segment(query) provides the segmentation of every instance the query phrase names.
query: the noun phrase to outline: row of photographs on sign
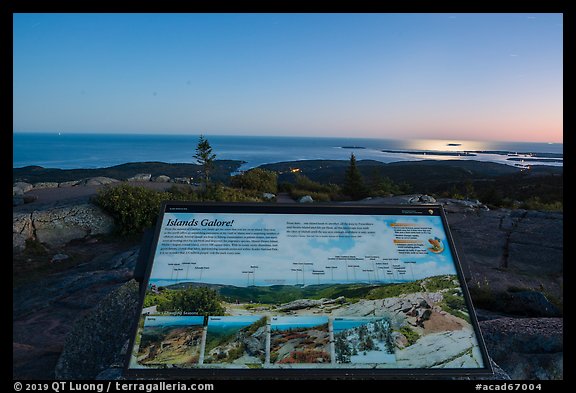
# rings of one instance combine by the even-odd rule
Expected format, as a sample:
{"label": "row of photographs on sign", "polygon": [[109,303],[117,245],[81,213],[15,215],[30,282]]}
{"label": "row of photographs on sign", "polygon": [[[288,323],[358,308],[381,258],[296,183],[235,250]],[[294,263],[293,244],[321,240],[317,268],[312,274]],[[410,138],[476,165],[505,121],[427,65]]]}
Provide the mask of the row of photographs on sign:
{"label": "row of photographs on sign", "polygon": [[325,316],[249,316],[145,316],[133,351],[131,368],[195,368],[200,367],[255,368],[329,367],[394,367],[396,361],[392,330],[388,319],[384,317],[367,317],[337,318]]}

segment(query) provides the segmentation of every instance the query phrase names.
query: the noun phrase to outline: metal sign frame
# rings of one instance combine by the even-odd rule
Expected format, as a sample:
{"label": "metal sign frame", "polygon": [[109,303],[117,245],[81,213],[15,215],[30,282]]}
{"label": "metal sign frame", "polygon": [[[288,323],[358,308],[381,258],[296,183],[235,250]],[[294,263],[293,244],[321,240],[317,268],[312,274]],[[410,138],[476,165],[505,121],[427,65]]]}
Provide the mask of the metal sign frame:
{"label": "metal sign frame", "polygon": [[[234,377],[255,378],[270,377],[281,378],[356,377],[384,378],[388,376],[441,376],[492,375],[493,371],[490,362],[466,284],[461,266],[447,222],[445,213],[441,205],[432,204],[428,205],[366,205],[344,204],[317,204],[313,205],[256,203],[227,204],[219,203],[191,203],[176,201],[169,201],[162,204],[154,233],[138,307],[138,315],[134,323],[125,363],[125,375],[135,377],[165,377],[169,378],[222,377]],[[292,368],[283,368],[279,364],[271,365],[271,354],[270,345],[272,332],[278,332],[272,325],[279,329],[280,322],[274,326],[273,317],[277,320],[276,316],[266,316],[266,323],[267,344],[266,351],[266,361],[262,360],[262,364],[256,368],[246,365],[246,368],[237,368],[229,364],[187,365],[183,367],[165,363],[148,366],[138,363],[138,348],[134,346],[142,339],[143,325],[148,322],[147,329],[152,331],[156,324],[163,326],[157,321],[159,316],[161,321],[164,316],[157,313],[152,316],[142,314],[146,295],[153,288],[158,289],[150,282],[155,280],[151,276],[163,245],[159,244],[162,228],[166,228],[166,223],[173,225],[182,225],[183,229],[197,226],[201,232],[201,221],[191,219],[186,222],[171,221],[166,215],[183,214],[189,214],[185,217],[220,217],[225,219],[216,222],[212,220],[204,221],[206,225],[212,224],[222,226],[224,231],[226,226],[231,227],[230,218],[234,216],[238,219],[257,216],[272,219],[288,215],[296,221],[305,221],[307,217],[334,219],[344,217],[348,219],[355,218],[360,222],[374,218],[383,219],[387,217],[403,217],[407,219],[417,218],[427,220],[441,220],[441,231],[444,238],[438,240],[441,244],[442,249],[453,263],[453,270],[459,289],[454,289],[463,302],[465,312],[458,311],[468,323],[466,327],[476,343],[473,348],[474,354],[469,349],[468,354],[480,363],[478,367],[425,368],[417,368],[382,366],[377,362],[378,366],[373,367],[359,363],[352,367],[337,363],[334,359],[335,349],[334,332],[336,328],[335,321],[351,319],[356,327],[364,323],[357,316],[349,317],[345,313],[335,317],[328,314],[330,322],[326,328],[330,333],[328,345],[330,349],[330,365],[311,363],[298,364]],[[412,280],[392,280],[387,283],[370,279],[370,272],[375,275],[374,270],[364,269],[368,277],[368,285],[362,280],[356,280],[356,268],[354,268],[354,279],[349,281],[365,287],[374,288],[418,281],[412,271]],[[205,349],[207,330],[213,329],[206,326],[212,322],[216,332],[217,321],[226,320],[223,316],[206,315],[202,324],[202,343],[199,348]],[[300,270],[303,283],[299,282],[298,270],[296,267],[296,286],[303,290],[308,287],[312,289],[311,276],[306,286],[304,280],[304,271]],[[252,271],[252,285],[250,285],[250,274],[246,274],[247,278],[245,288],[258,288],[254,264]],[[186,285],[203,286],[197,282],[189,281],[180,281],[176,280],[176,286],[172,286],[173,290],[184,289]],[[393,332],[391,322],[382,317],[381,328],[386,325],[388,336]],[[317,273],[317,284],[321,283],[320,270],[312,270],[308,273]],[[356,335],[358,330],[345,330],[349,341],[351,332]],[[368,320],[373,323],[370,328],[374,328],[378,316]],[[158,347],[157,343],[148,347],[149,352]],[[170,312],[168,318],[179,317],[175,312]],[[188,315],[195,314],[197,310],[190,310],[190,313],[181,312]],[[190,318],[190,320],[200,319],[200,315]],[[266,285],[271,286],[275,280],[270,280]],[[181,269],[174,269],[176,277]],[[346,265],[346,271],[348,275],[348,267],[357,265]],[[341,350],[338,354],[341,360],[343,355]],[[307,235],[307,239],[314,239],[314,236]],[[416,238],[418,232],[413,232],[417,234],[408,237]],[[436,245],[432,245],[428,250],[433,250]],[[215,287],[212,282],[205,285]],[[200,356],[203,360],[205,355],[204,351]],[[402,268],[395,266],[400,273]],[[392,354],[396,353],[397,348],[393,349]],[[351,359],[349,353],[345,359]],[[439,306],[434,309],[440,312]],[[359,336],[353,336],[356,341]],[[283,339],[290,336],[283,335]],[[327,278],[328,273],[323,271]],[[372,234],[372,239],[377,235]],[[404,267],[404,273],[408,272]],[[200,271],[200,279],[203,271]],[[333,285],[345,285],[337,283]],[[285,314],[277,314],[281,317]],[[187,271],[186,277],[190,276]],[[423,321],[422,326],[427,322]],[[217,258],[227,258],[223,256]],[[433,276],[423,276],[428,278]],[[153,356],[148,353],[148,357]],[[280,232],[287,229],[283,228]]]}

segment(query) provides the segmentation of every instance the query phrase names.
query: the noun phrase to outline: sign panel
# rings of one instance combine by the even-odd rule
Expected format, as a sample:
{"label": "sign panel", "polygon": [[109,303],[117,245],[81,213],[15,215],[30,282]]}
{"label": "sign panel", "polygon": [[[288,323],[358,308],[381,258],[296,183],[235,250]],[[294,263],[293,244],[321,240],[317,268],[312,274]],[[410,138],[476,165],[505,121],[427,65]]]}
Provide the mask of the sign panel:
{"label": "sign panel", "polygon": [[188,375],[272,374],[343,375],[418,373],[433,374],[484,374],[492,372],[441,206],[386,206],[318,205],[314,206],[189,204],[175,202],[164,204],[158,222],[146,278],[141,310],[126,367],[127,373],[144,374],[184,373]]}

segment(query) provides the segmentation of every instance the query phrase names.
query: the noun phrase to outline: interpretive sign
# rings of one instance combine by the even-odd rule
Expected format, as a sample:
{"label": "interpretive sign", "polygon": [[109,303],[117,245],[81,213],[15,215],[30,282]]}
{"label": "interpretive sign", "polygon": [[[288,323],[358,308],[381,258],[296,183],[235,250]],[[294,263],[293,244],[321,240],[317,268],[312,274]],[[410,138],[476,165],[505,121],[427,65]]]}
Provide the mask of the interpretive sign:
{"label": "interpretive sign", "polygon": [[235,204],[201,204],[170,202],[162,206],[150,257],[140,311],[125,370],[131,374],[246,375],[304,375],[449,374],[485,374],[492,373],[442,207],[438,205],[398,206]]}

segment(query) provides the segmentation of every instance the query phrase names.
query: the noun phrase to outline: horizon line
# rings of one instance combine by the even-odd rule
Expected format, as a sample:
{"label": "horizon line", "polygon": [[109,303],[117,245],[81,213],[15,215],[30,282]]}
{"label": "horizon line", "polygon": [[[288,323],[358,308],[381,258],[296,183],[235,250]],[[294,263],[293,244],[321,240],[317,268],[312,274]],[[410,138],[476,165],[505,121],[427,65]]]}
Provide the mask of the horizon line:
{"label": "horizon line", "polygon": [[208,137],[214,136],[221,137],[245,137],[250,138],[254,137],[269,138],[295,138],[318,139],[355,139],[378,140],[390,140],[394,141],[407,140],[421,141],[422,140],[449,141],[484,142],[501,143],[524,143],[563,144],[563,140],[559,141],[550,140],[546,141],[520,140],[500,140],[491,139],[485,140],[475,139],[471,139],[464,137],[453,138],[443,137],[409,137],[403,138],[367,136],[337,136],[315,135],[278,135],[256,134],[238,134],[216,133],[201,133],[167,132],[137,132],[123,131],[119,132],[111,131],[74,131],[70,132],[54,131],[40,131],[20,130],[18,131],[13,131],[13,134],[47,134],[70,135],[104,135],[108,136],[112,135],[121,136],[183,136],[198,137],[201,135]]}

